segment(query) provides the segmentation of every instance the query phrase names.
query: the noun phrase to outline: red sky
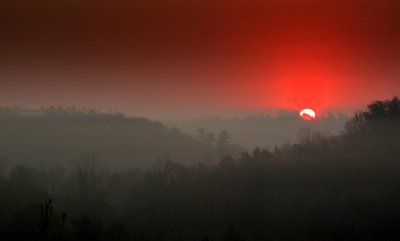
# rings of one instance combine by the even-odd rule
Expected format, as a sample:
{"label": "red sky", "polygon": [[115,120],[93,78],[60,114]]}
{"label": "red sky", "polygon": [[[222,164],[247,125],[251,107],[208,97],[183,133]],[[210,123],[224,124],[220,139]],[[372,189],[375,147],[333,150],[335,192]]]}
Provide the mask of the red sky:
{"label": "red sky", "polygon": [[66,0],[53,1],[47,0],[27,1],[11,1],[0,8],[0,50],[3,56],[0,60],[0,105],[19,105],[33,107],[62,104],[101,108],[105,110],[118,110],[135,114],[152,116],[175,115],[179,116],[215,113],[228,113],[306,107],[314,108],[318,111],[337,110],[345,111],[363,108],[369,101],[400,95],[400,5],[397,0],[370,1],[366,0],[273,0],[269,1],[257,0],[185,0],[108,1]]}

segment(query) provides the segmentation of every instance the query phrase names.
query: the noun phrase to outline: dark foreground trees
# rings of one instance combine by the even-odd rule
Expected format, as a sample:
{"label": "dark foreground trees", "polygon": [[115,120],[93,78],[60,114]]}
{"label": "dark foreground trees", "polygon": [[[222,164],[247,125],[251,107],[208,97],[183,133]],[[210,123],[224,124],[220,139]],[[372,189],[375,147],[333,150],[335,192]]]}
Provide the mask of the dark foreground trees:
{"label": "dark foreground trees", "polygon": [[399,137],[400,128],[399,124],[400,118],[400,101],[397,96],[389,100],[379,101],[375,101],[367,106],[368,110],[363,112],[356,113],[354,117],[346,124],[346,129],[349,134],[358,135],[369,135],[374,138],[388,140]]}
{"label": "dark foreground trees", "polygon": [[[40,227],[40,204],[52,198],[53,216],[46,229],[46,240],[163,240],[167,241],[206,240],[212,241],[269,240],[358,240],[400,240],[400,152],[393,141],[400,137],[400,133],[395,131],[400,125],[395,106],[388,115],[372,108],[350,121],[348,127],[354,125],[357,129],[349,129],[341,136],[329,136],[302,130],[298,143],[277,148],[273,151],[257,149],[250,153],[243,153],[240,158],[225,156],[215,165],[184,166],[169,160],[159,162],[146,171],[133,169],[111,172],[104,169],[96,156],[85,155],[71,168],[52,168],[17,166],[0,177],[0,240],[43,240]],[[64,212],[68,214],[61,237],[62,216]],[[387,117],[391,125],[374,125],[375,121],[386,121]],[[396,99],[383,102],[385,107],[399,102]],[[385,135],[386,128],[392,128]]]}

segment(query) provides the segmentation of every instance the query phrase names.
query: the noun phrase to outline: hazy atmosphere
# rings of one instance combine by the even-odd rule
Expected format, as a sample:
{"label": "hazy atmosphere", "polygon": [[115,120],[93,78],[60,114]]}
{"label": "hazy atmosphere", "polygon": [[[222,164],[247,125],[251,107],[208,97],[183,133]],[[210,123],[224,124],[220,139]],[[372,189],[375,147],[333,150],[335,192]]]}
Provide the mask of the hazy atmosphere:
{"label": "hazy atmosphere", "polygon": [[192,116],[283,109],[315,108],[318,112],[338,110],[348,113],[362,109],[369,101],[392,97],[400,89],[399,74],[399,49],[400,35],[398,10],[400,6],[397,0],[371,1],[348,0],[328,1],[307,0],[263,1],[222,0],[212,1],[132,1],[118,0],[114,1],[62,0],[55,2],[42,0],[38,1],[7,1],[2,4],[0,49],[2,53],[0,100],[3,105],[18,105],[32,107],[55,105],[87,107],[151,117]]}
{"label": "hazy atmosphere", "polygon": [[0,7],[0,240],[19,241],[280,241],[369,241],[373,240],[396,241],[400,239],[400,49],[400,2],[393,0],[341,0],[333,1],[311,0],[193,0],[189,1],[177,0],[101,0],[5,1]]}

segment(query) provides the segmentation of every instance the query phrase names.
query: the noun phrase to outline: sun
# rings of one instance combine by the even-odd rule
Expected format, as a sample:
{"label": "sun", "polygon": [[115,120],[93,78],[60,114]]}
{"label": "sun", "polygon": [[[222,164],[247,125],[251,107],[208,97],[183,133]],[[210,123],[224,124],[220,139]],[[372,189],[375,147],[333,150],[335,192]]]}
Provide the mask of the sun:
{"label": "sun", "polygon": [[310,120],[315,119],[316,115],[315,111],[311,109],[306,108],[306,109],[301,110],[299,113],[300,117],[305,120]]}

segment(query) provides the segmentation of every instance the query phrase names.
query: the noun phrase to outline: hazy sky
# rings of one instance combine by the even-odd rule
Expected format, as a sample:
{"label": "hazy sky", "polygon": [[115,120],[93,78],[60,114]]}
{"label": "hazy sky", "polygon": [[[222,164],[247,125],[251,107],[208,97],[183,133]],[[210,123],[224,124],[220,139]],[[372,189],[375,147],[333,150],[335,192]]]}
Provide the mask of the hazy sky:
{"label": "hazy sky", "polygon": [[0,105],[19,105],[33,107],[58,104],[97,107],[106,110],[118,110],[135,114],[152,116],[242,112],[274,109],[312,107],[320,111],[333,110],[350,110],[361,108],[371,100],[400,95],[400,2],[396,0],[385,1],[351,0],[211,0],[173,0],[108,1],[64,0],[27,0],[2,3],[0,14]]}

